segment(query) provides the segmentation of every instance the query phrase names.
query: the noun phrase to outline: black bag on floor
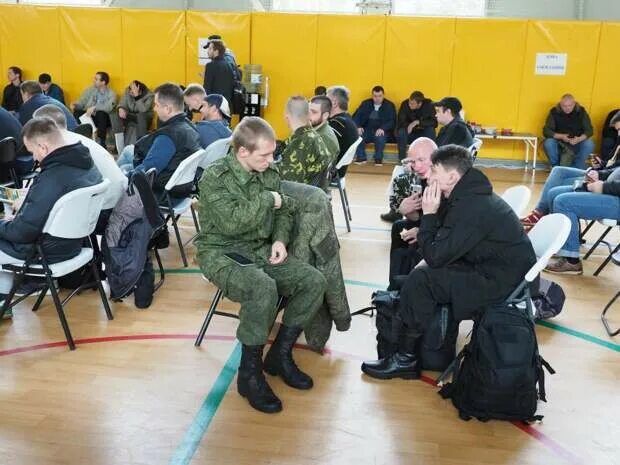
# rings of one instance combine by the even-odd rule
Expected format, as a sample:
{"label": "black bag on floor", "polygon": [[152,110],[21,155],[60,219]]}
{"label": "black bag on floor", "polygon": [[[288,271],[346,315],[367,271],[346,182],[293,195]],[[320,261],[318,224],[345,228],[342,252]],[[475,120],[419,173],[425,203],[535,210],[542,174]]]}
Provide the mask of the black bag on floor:
{"label": "black bag on floor", "polygon": [[538,293],[532,296],[532,301],[535,307],[535,320],[554,318],[562,311],[566,297],[562,287],[558,284],[552,281],[540,277],[539,284]]}
{"label": "black bag on floor", "polygon": [[459,354],[451,367],[439,378],[438,383],[449,374],[454,373],[452,382],[443,386],[439,393],[443,398],[450,398],[457,409],[461,419],[468,420],[474,417],[484,422],[490,419],[530,421],[543,419],[541,415],[536,415],[537,403],[538,399],[546,401],[543,366],[553,375],[553,370],[539,354],[534,324],[528,309],[520,309],[513,305],[503,304],[487,310],[474,324],[471,340]]}
{"label": "black bag on floor", "polygon": [[147,256],[144,268],[134,288],[134,303],[136,307],[142,309],[147,308],[152,304],[155,289],[154,286],[154,274],[153,265],[151,259]]}
{"label": "black bag on floor", "polygon": [[[456,352],[456,343],[458,335],[458,323],[454,321],[448,308],[444,306],[438,312],[425,332],[420,347],[420,354],[423,370],[442,371],[446,369],[455,358]],[[376,309],[377,345],[378,358],[385,358],[396,352],[398,348],[398,339],[402,331],[403,324],[398,315],[398,309],[400,302],[400,296],[398,291],[384,291],[380,290],[373,293],[372,300],[373,308]]]}

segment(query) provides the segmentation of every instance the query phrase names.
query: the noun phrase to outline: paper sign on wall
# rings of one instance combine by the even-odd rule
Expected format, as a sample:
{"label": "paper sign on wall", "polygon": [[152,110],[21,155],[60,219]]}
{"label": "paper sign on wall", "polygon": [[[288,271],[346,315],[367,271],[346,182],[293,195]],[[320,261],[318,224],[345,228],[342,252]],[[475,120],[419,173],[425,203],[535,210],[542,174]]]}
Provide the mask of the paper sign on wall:
{"label": "paper sign on wall", "polygon": [[207,51],[204,47],[208,44],[209,40],[208,38],[199,38],[198,41],[198,64],[200,65],[204,65],[212,61],[208,58]]}
{"label": "paper sign on wall", "polygon": [[566,75],[567,57],[567,53],[536,53],[535,72],[536,75]]}

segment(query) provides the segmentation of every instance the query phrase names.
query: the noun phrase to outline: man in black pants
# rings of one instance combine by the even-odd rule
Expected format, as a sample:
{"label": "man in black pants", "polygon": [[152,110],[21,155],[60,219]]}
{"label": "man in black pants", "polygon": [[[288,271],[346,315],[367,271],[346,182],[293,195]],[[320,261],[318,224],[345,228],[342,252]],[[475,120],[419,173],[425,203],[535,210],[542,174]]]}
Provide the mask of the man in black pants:
{"label": "man in black pants", "polygon": [[92,86],[89,87],[83,92],[78,101],[73,103],[71,108],[77,121],[84,114],[92,118],[96,128],[96,139],[99,144],[105,147],[107,131],[111,126],[110,113],[115,110],[117,98],[115,93],[109,86],[110,77],[108,73],[103,71],[98,71],[95,75]]}
{"label": "man in black pants", "polygon": [[472,167],[471,157],[466,149],[453,145],[438,148],[432,155],[432,172],[429,185],[424,192],[422,200],[423,213],[417,239],[425,263],[411,271],[401,290],[401,305],[399,315],[404,324],[396,353],[383,359],[362,363],[362,371],[372,377],[380,379],[418,379],[421,373],[418,349],[420,339],[440,304],[451,304],[454,318],[458,321],[471,318],[491,305],[501,303],[517,287],[536,260],[534,250],[517,217],[510,207],[493,192],[491,183],[483,173]]}

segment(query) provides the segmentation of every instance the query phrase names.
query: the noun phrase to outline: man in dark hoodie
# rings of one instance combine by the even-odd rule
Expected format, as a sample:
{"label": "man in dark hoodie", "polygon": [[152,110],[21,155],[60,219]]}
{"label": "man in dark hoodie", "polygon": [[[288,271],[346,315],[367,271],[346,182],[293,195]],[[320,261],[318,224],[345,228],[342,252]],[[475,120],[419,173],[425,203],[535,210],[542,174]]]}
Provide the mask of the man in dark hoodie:
{"label": "man in dark hoodie", "polygon": [[469,319],[490,306],[504,301],[523,279],[526,273],[536,261],[534,250],[517,217],[510,207],[494,193],[490,182],[484,174],[473,167],[469,152],[460,146],[448,145],[438,149],[433,153],[430,181],[422,197],[422,216],[417,238],[420,251],[425,263],[412,270],[401,290],[400,318],[404,324],[396,353],[382,360],[362,363],[362,371],[372,377],[380,379],[402,378],[417,379],[421,373],[418,349],[420,339],[440,304],[450,303],[455,320]]}
{"label": "man in dark hoodie", "polygon": [[458,145],[468,149],[473,143],[473,134],[470,128],[463,120],[460,115],[462,109],[462,105],[459,99],[455,97],[445,97],[439,101],[434,103],[436,110],[436,119],[442,126],[437,136],[436,142],[439,147],[451,144]]}
{"label": "man in dark hoodie", "polygon": [[397,122],[397,136],[399,155],[399,159],[402,160],[407,156],[407,146],[420,137],[426,137],[433,140],[435,139],[435,129],[437,126],[437,120],[435,114],[435,109],[430,99],[426,98],[422,92],[418,91],[414,91],[409,98],[401,103],[398,113]]}
{"label": "man in dark hoodie", "polygon": [[[33,251],[36,242],[42,234],[43,228],[54,205],[62,196],[77,189],[94,185],[102,182],[102,176],[95,166],[87,148],[80,143],[68,144],[61,131],[50,118],[33,118],[24,126],[22,134],[25,146],[40,164],[40,173],[34,180],[21,206],[13,219],[0,221],[0,263],[5,264],[15,263],[26,259]],[[45,235],[42,243],[44,252],[49,262],[54,263],[70,259],[78,255],[82,246],[82,239],[66,239]],[[12,287],[13,273],[0,272],[0,300],[4,299]],[[87,213],[75,211],[76,215],[82,215]]]}

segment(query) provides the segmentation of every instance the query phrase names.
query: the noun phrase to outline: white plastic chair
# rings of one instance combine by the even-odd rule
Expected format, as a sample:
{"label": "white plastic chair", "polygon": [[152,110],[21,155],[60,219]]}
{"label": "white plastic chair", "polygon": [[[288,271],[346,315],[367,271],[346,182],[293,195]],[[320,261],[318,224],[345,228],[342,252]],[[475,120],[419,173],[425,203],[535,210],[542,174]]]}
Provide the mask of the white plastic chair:
{"label": "white plastic chair", "polygon": [[[197,234],[199,231],[199,224],[194,210],[192,207],[192,199],[191,195],[181,199],[175,198],[173,202],[170,192],[177,186],[181,186],[196,182],[196,172],[205,155],[205,151],[201,149],[183,160],[176,169],[168,181],[165,186],[166,201],[168,205],[160,206],[161,211],[166,214],[165,223],[172,219],[172,223],[184,266],[188,266],[183,243],[180,236],[180,232],[178,226],[178,220],[180,216],[189,210],[191,214]],[[194,239],[195,234],[188,242]]]}
{"label": "white plastic chair", "polygon": [[472,159],[472,161],[475,161],[480,150],[483,144],[482,140],[478,138],[474,138],[472,144],[468,147],[468,151],[470,152]]}
{"label": "white plastic chair", "polygon": [[351,232],[350,222],[352,219],[350,207],[346,191],[346,186],[345,177],[340,177],[339,170],[340,169],[351,164],[354,158],[356,150],[360,143],[362,143],[363,138],[359,137],[347,150],[335,167],[334,178],[330,184],[330,187],[334,188],[338,188],[343,209],[346,224],[348,232]]}
{"label": "white plastic chair", "polygon": [[24,276],[44,276],[46,280],[46,286],[42,289],[32,310],[37,311],[49,288],[66,338],[71,351],[75,349],[75,344],[64,313],[64,305],[75,295],[84,288],[89,287],[91,283],[83,284],[75,290],[61,302],[53,280],[65,276],[89,263],[108,319],[112,321],[113,317],[95,264],[93,248],[83,247],[77,256],[61,262],[50,264],[45,254],[42,241],[44,234],[63,239],[88,239],[95,229],[104,201],[104,194],[110,184],[110,180],[106,179],[102,182],[93,186],[77,189],[64,195],[56,202],[49,215],[42,232],[35,245],[37,254],[33,259],[1,266],[3,271],[11,271],[17,274],[10,292],[6,299],[2,308],[2,315],[9,308],[20,302],[28,296],[23,296],[11,304],[12,299]]}
{"label": "white plastic chair", "polygon": [[228,137],[230,138],[216,140],[205,148],[204,151],[205,152],[203,157],[198,166],[203,169],[203,170],[216,161],[226,156],[229,150],[230,144],[231,146],[232,137]]}
{"label": "white plastic chair", "polygon": [[527,206],[529,202],[531,197],[531,191],[527,186],[519,185],[508,188],[502,195],[502,198],[512,209],[519,219]]}

